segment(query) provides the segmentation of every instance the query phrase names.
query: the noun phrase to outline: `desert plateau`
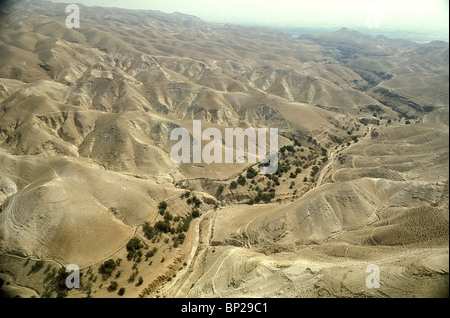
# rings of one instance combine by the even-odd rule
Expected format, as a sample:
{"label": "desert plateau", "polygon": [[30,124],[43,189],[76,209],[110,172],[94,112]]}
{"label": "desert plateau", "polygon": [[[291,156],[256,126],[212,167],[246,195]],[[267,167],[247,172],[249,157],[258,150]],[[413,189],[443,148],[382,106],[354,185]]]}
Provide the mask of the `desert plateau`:
{"label": "desert plateau", "polygon": [[[347,28],[321,33],[293,34],[275,28],[206,22],[189,14],[80,5],[80,28],[67,28],[67,3],[20,0],[1,7],[0,24],[0,293],[1,297],[136,298],[335,298],[441,298],[449,295],[449,43],[445,41],[416,42],[405,39],[369,35]],[[176,143],[170,136],[174,129],[183,128],[193,135],[193,121],[201,121],[202,129],[215,128],[222,132],[229,128],[278,128],[278,168],[274,174],[258,174],[260,163],[206,163],[174,162],[169,154]],[[79,266],[80,287],[69,289],[66,284],[68,264]],[[370,265],[379,269],[379,285],[367,286]]]}

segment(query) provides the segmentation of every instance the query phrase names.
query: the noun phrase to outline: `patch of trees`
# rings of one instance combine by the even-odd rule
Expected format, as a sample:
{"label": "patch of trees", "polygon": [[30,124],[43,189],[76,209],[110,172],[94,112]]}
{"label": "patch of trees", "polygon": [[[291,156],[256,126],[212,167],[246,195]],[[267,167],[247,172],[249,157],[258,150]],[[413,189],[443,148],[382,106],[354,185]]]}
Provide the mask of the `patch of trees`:
{"label": "patch of trees", "polygon": [[190,191],[186,191],[185,193],[180,196],[181,199],[188,198],[190,197],[191,193]]}
{"label": "patch of trees", "polygon": [[44,261],[43,260],[39,260],[37,261],[31,266],[31,270],[32,272],[36,272],[40,270],[43,266],[44,265]]}
{"label": "patch of trees", "polygon": [[281,164],[279,164],[276,172],[274,173],[279,176],[289,171],[291,167],[287,165],[286,166]]}
{"label": "patch of trees", "polygon": [[189,205],[193,204],[194,206],[198,208],[203,202],[194,195],[192,198],[188,198],[187,200],[187,204]]}
{"label": "patch of trees", "polygon": [[295,153],[295,149],[293,145],[285,145],[287,146],[282,146],[284,147],[280,148],[280,151],[283,155],[287,150],[287,152],[294,153]]}
{"label": "patch of trees", "polygon": [[226,187],[222,184],[220,184],[215,195],[217,199],[218,198],[222,195],[222,194],[225,188]]}
{"label": "patch of trees", "polygon": [[161,221],[156,222],[154,227],[157,232],[167,233],[170,232],[171,228],[169,221],[165,220],[163,221],[159,220]]}
{"label": "patch of trees", "polygon": [[248,201],[248,205],[252,205],[256,203],[260,203],[262,201],[265,203],[269,203],[274,197],[275,199],[275,194],[276,190],[272,188],[266,190],[268,190],[268,192],[264,192],[264,191],[260,189],[258,190],[258,194],[253,198]]}
{"label": "patch of trees", "polygon": [[159,212],[161,215],[165,215],[164,214],[166,210],[168,205],[167,204],[165,201],[161,201],[163,202],[160,202],[158,206]]}
{"label": "patch of trees", "polygon": [[198,218],[200,215],[200,211],[197,209],[196,209],[192,211],[192,217],[194,218]]}
{"label": "patch of trees", "polygon": [[142,244],[140,239],[136,237],[134,237],[127,243],[126,248],[128,252],[127,258],[130,262],[130,260],[135,260],[139,262],[142,256],[142,252],[141,249],[143,248],[143,244]]}
{"label": "patch of trees", "polygon": [[182,245],[183,244],[186,237],[184,233],[179,233],[178,235],[173,238],[174,244],[175,249],[178,245]]}
{"label": "patch of trees", "polygon": [[145,259],[147,262],[148,258],[149,258],[153,257],[156,253],[158,250],[155,246],[153,249],[147,252],[145,256],[147,258]]}
{"label": "patch of trees", "polygon": [[251,179],[255,178],[258,174],[258,172],[252,167],[251,167],[247,169],[247,179]]}
{"label": "patch of trees", "polygon": [[149,222],[145,222],[144,226],[143,227],[144,236],[148,239],[151,240],[155,236],[156,232],[153,226],[151,226]]}
{"label": "patch of trees", "polygon": [[311,176],[314,177],[317,173],[319,171],[319,167],[317,166],[313,166],[311,172]]}
{"label": "patch of trees", "polygon": [[104,277],[108,277],[111,276],[111,275],[116,268],[117,267],[117,263],[112,259],[110,259],[101,264],[99,271]]}
{"label": "patch of trees", "polygon": [[113,291],[117,290],[118,286],[118,283],[115,281],[111,281],[109,286],[108,287],[108,291],[112,292]]}
{"label": "patch of trees", "polygon": [[[154,241],[158,235],[165,234],[170,234],[174,235],[172,238],[175,247],[184,243],[185,235],[183,232],[187,232],[191,223],[192,219],[196,218],[200,216],[200,212],[197,207],[203,202],[196,197],[197,196],[190,197],[191,193],[182,195],[183,198],[187,196],[189,201],[188,203],[194,205],[191,213],[187,217],[183,219],[178,216],[173,217],[171,213],[167,211],[164,212],[163,220],[158,220],[153,226],[148,222],[145,223],[143,227],[143,231],[146,238]],[[155,248],[146,254],[146,260],[157,252]],[[137,253],[139,258],[143,255],[138,249]],[[130,258],[136,251],[131,250]],[[167,210],[167,204],[163,207]],[[166,243],[170,240],[167,237]]]}
{"label": "patch of trees", "polygon": [[237,180],[237,183],[242,186],[244,186],[246,183],[246,178],[241,175],[240,175]]}
{"label": "patch of trees", "polygon": [[56,293],[56,298],[63,298],[67,297],[68,291],[66,284],[66,279],[71,274],[66,272],[65,268],[60,268],[56,273],[55,269],[48,273],[46,278],[44,279],[44,283],[49,281],[49,283],[44,287],[44,291],[42,295],[43,298],[48,298],[52,297],[53,293]]}

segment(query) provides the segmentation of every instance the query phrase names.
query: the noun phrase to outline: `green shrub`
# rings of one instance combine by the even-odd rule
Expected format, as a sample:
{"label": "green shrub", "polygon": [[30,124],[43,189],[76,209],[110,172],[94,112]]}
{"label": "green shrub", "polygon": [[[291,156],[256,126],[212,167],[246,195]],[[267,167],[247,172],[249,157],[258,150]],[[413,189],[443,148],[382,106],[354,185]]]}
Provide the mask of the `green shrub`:
{"label": "green shrub", "polygon": [[177,234],[179,235],[173,238],[173,239],[175,247],[179,246],[177,245],[181,245],[183,244],[186,237],[184,233],[179,233],[181,234]]}
{"label": "green shrub", "polygon": [[63,298],[67,297],[68,291],[66,290],[59,290],[57,293],[56,298]]}
{"label": "green shrub", "polygon": [[189,198],[191,194],[191,192],[190,191],[186,191],[184,195],[186,198]]}
{"label": "green shrub", "polygon": [[143,249],[143,244],[142,244],[140,239],[136,237],[132,237],[134,238],[130,239],[126,246],[127,251],[131,251],[134,252],[140,250],[142,247]]}
{"label": "green shrub", "polygon": [[263,193],[263,195],[261,197],[262,200],[266,203],[270,202],[272,198],[272,196],[271,195],[267,193]]}
{"label": "green shrub", "polygon": [[145,222],[145,223],[143,227],[143,231],[146,238],[150,240],[154,237],[155,233],[155,229],[148,223],[150,222]]}
{"label": "green shrub", "polygon": [[136,271],[132,273],[129,278],[128,281],[130,283],[134,282],[137,275],[137,272]]}
{"label": "green shrub", "polygon": [[143,248],[143,244],[142,244],[140,239],[136,237],[134,237],[127,243],[126,248],[128,252],[127,258],[130,262],[131,259],[135,259],[142,256],[142,251],[139,250],[142,248]]}
{"label": "green shrub", "polygon": [[277,176],[273,175],[272,177],[272,181],[276,184],[275,185],[279,186],[280,184],[279,178]]}
{"label": "green shrub", "polygon": [[119,289],[118,294],[119,296],[123,296],[125,294],[125,290],[127,290],[123,287]]}
{"label": "green shrub", "polygon": [[43,267],[44,263],[44,261],[43,260],[39,260],[37,261],[31,266],[31,270],[33,271],[37,271],[41,269]]}
{"label": "green shrub", "polygon": [[203,202],[194,195],[192,199],[192,203],[197,207],[199,207]]}
{"label": "green shrub", "polygon": [[194,216],[190,215],[184,220],[182,228],[184,232],[187,232],[189,228],[191,222],[193,218],[193,217]]}
{"label": "green shrub", "polygon": [[237,180],[237,183],[242,186],[244,186],[246,183],[246,178],[241,175],[240,175]]}
{"label": "green shrub", "polygon": [[289,171],[290,170],[290,166],[286,166],[279,164],[276,172],[277,175],[280,175]]}
{"label": "green shrub", "polygon": [[67,272],[66,272],[65,268],[60,268],[57,274],[53,283],[53,285],[56,291],[66,290],[67,289],[66,282],[67,277],[71,274]]}
{"label": "green shrub", "polygon": [[153,249],[146,253],[146,260],[148,260],[148,258],[152,257],[156,254],[157,250],[157,249],[155,246]]}
{"label": "green shrub", "polygon": [[225,188],[226,187],[222,184],[220,184],[216,193],[216,197],[219,197],[223,192]]}
{"label": "green shrub", "polygon": [[250,167],[249,169],[248,167],[247,174],[247,179],[252,179],[258,175],[258,173],[254,168]]}
{"label": "green shrub", "polygon": [[193,209],[192,216],[194,218],[198,218],[200,215],[200,213],[198,209],[194,210]]}
{"label": "green shrub", "polygon": [[164,211],[166,210],[168,205],[167,204],[165,201],[161,201],[163,202],[160,202],[158,207],[160,210],[164,210]]}
{"label": "green shrub", "polygon": [[160,221],[156,222],[155,226],[154,227],[157,231],[165,233],[168,233],[170,230],[170,225],[168,221],[166,220],[164,221]]}
{"label": "green shrub", "polygon": [[288,146],[284,146],[279,150],[283,153],[285,153],[285,151],[287,151],[293,153],[295,152],[294,146],[290,145],[286,145]]}
{"label": "green shrub", "polygon": [[100,266],[99,271],[102,274],[106,276],[110,276],[117,266],[116,262],[112,259],[110,259],[106,261]]}
{"label": "green shrub", "polygon": [[108,286],[108,291],[111,291],[109,292],[117,290],[118,286],[118,283],[115,281],[111,281],[109,287]]}
{"label": "green shrub", "polygon": [[174,218],[173,217],[170,213],[166,211],[164,215],[164,220],[169,221],[170,221]]}

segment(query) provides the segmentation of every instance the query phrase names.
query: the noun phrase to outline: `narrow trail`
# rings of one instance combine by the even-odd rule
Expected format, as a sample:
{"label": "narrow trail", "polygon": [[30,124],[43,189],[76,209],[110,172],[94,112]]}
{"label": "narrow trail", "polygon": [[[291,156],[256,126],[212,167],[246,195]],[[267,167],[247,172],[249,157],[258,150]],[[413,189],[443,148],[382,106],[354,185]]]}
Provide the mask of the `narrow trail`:
{"label": "narrow trail", "polygon": [[[194,236],[193,240],[194,240],[190,253],[186,261],[185,260],[186,265],[169,284],[163,287],[160,291],[163,295],[167,295],[169,297],[182,297],[187,295],[181,295],[186,284],[190,282],[190,277],[195,271],[194,266],[201,258],[206,251],[206,247],[210,245],[213,233],[213,225],[215,221],[216,213],[223,208],[216,209],[218,210],[211,209],[202,214],[194,226],[193,231]],[[203,224],[211,215],[211,217],[208,221],[206,234],[202,233],[201,229]],[[202,236],[206,237],[206,242],[202,240]]]}
{"label": "narrow trail", "polygon": [[[231,249],[226,256],[222,260],[214,274],[214,275],[211,281],[212,283],[213,294],[217,297],[218,293],[215,286],[216,286],[215,284],[217,277],[218,273],[220,272],[222,267],[226,261],[230,256],[236,252],[236,249]],[[211,266],[210,269],[211,269],[215,266]]]}
{"label": "narrow trail", "polygon": [[[324,178],[325,178],[326,174],[330,172],[332,170],[332,166],[336,163],[337,158],[336,157],[337,154],[347,150],[351,148],[353,146],[357,144],[357,143],[353,142],[347,147],[342,148],[344,149],[337,149],[332,152],[331,151],[330,157],[326,166],[320,171],[316,184],[316,186],[312,188],[319,188],[322,184]],[[358,143],[370,137],[371,132],[373,128],[369,126],[365,135],[359,139]],[[331,179],[335,182],[336,182],[333,177],[335,173],[342,169],[340,169],[331,174]],[[354,162],[354,157],[352,157],[352,166],[355,167]],[[365,147],[364,150],[365,152]]]}

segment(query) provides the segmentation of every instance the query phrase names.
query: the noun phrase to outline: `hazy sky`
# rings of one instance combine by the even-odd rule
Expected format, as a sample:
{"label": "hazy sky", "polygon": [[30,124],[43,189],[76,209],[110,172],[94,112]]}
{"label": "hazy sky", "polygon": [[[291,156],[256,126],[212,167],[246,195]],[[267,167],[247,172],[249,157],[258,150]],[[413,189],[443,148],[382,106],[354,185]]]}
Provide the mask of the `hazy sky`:
{"label": "hazy sky", "polygon": [[160,10],[167,13],[180,12],[195,15],[208,22],[234,23],[275,26],[349,27],[368,28],[377,28],[420,29],[430,31],[448,33],[449,25],[449,0],[311,0],[307,1],[301,0],[74,0],[54,0],[55,2],[74,3],[80,3],[91,6],[107,6],[134,9],[145,9]]}

